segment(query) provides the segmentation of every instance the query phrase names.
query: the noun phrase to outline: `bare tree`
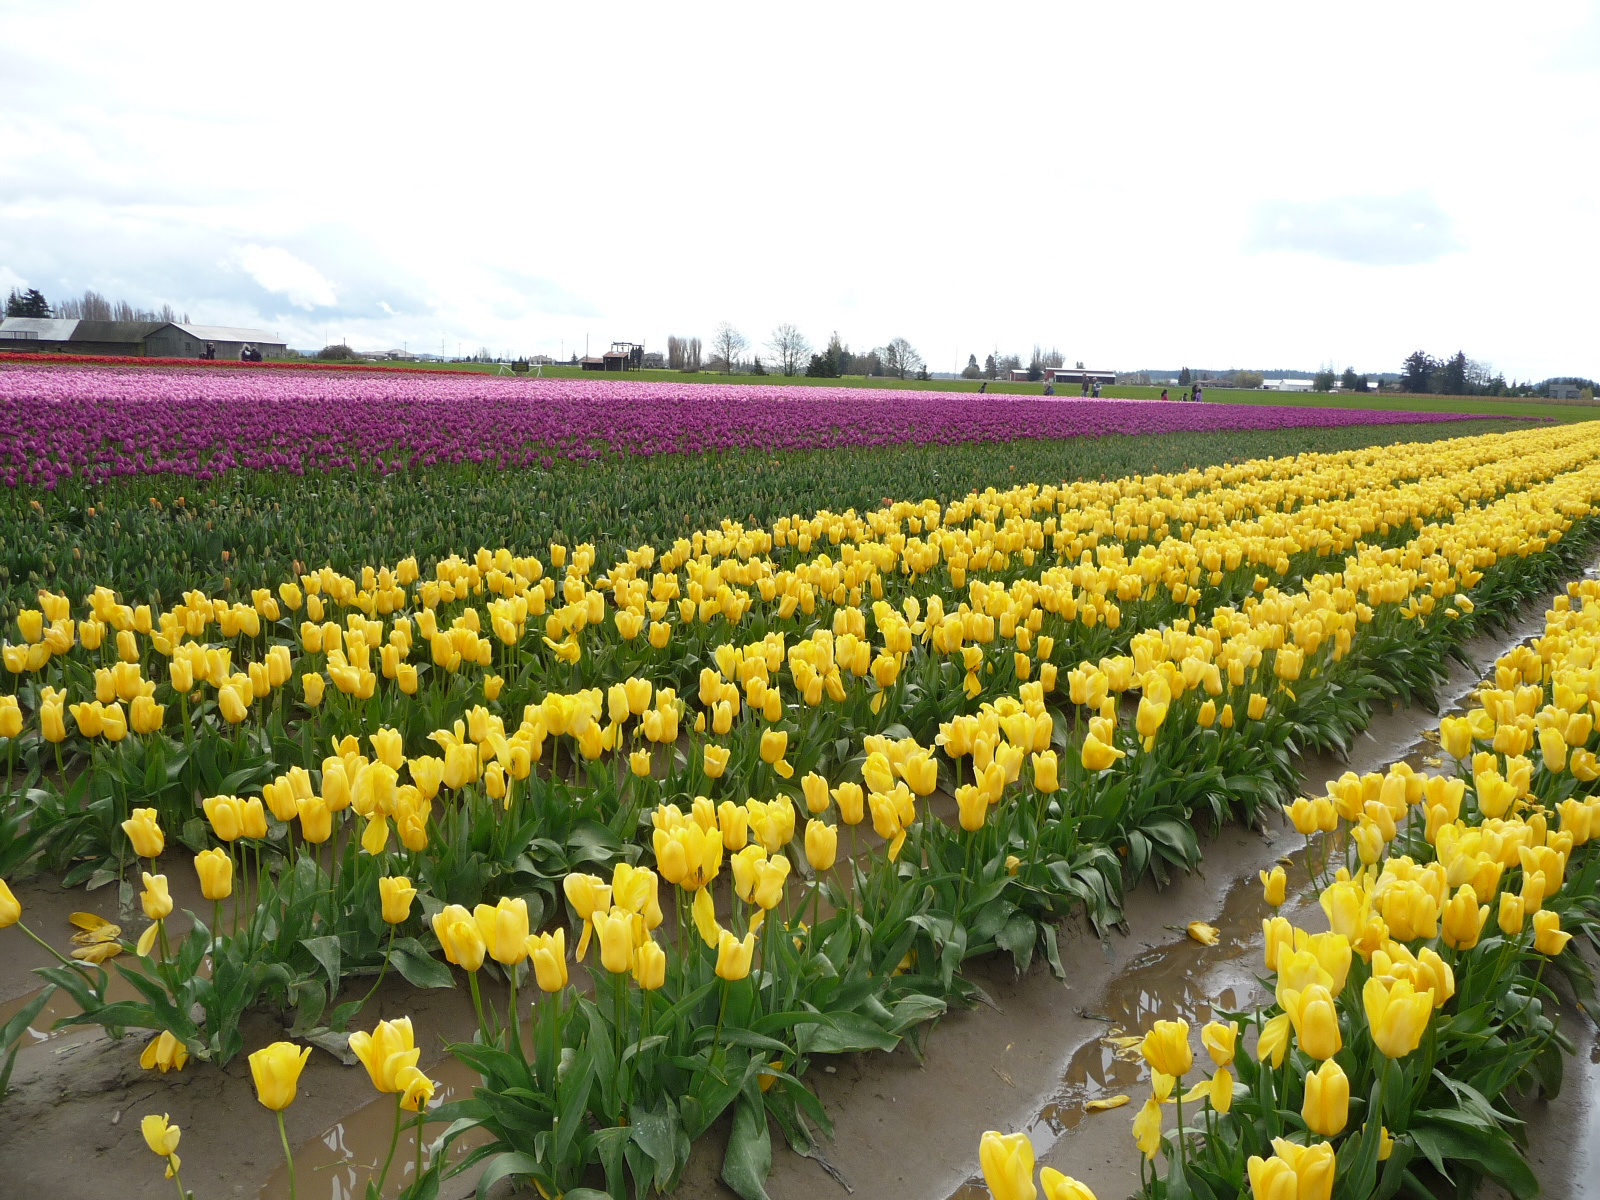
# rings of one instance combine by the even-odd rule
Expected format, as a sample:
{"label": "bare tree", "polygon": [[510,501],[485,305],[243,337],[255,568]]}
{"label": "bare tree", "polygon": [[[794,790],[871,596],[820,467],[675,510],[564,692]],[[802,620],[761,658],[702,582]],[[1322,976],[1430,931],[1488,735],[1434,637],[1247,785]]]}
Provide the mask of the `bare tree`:
{"label": "bare tree", "polygon": [[701,369],[702,359],[701,340],[696,338],[674,336],[668,337],[667,365],[670,369],[688,372],[696,372]]}
{"label": "bare tree", "polygon": [[724,322],[719,327],[713,339],[712,345],[713,359],[722,361],[724,372],[732,374],[738,361],[738,356],[749,346],[746,338],[729,323]]}
{"label": "bare tree", "polygon": [[902,379],[921,370],[925,366],[922,358],[904,337],[897,337],[890,341],[884,351],[884,372]]}
{"label": "bare tree", "polygon": [[793,376],[799,373],[811,348],[806,338],[794,325],[786,323],[775,328],[766,345],[771,349],[781,371],[786,376]]}

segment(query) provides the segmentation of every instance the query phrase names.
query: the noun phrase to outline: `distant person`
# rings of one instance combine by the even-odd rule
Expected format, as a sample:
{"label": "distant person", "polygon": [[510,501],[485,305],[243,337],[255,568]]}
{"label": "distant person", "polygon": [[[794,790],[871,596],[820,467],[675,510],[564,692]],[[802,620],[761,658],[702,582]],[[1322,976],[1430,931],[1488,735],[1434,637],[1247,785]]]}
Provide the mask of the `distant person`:
{"label": "distant person", "polygon": [[216,348],[214,342],[207,342],[202,357],[207,360],[214,360],[216,356]]}
{"label": "distant person", "polygon": [[1087,398],[1089,394],[1089,382],[1086,376],[1081,380],[1081,396]]}
{"label": "distant person", "polygon": [[978,391],[980,395],[986,393],[987,385],[987,380],[981,382]]}
{"label": "distant person", "polygon": [[1194,398],[1195,402],[1203,402],[1203,387],[1196,383],[1194,390]]}
{"label": "distant person", "polygon": [[1044,385],[1043,392],[1044,396],[1055,396],[1055,390],[1052,382],[1048,382]]}
{"label": "distant person", "polygon": [[1098,399],[1101,395],[1101,385],[1100,381],[1096,380],[1093,385],[1092,392],[1092,397]]}
{"label": "distant person", "polygon": [[1162,402],[1166,402],[1169,400],[1168,389],[1163,387],[1159,397]]}

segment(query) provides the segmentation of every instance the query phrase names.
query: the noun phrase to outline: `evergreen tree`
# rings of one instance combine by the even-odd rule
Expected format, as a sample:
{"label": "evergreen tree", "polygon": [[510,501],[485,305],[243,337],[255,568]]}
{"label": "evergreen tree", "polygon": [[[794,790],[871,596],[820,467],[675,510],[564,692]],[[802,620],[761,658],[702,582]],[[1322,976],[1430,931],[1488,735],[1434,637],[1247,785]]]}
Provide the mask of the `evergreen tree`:
{"label": "evergreen tree", "polygon": [[5,317],[50,318],[52,314],[50,306],[45,297],[36,289],[30,288],[25,293],[13,288],[7,299],[5,313]]}

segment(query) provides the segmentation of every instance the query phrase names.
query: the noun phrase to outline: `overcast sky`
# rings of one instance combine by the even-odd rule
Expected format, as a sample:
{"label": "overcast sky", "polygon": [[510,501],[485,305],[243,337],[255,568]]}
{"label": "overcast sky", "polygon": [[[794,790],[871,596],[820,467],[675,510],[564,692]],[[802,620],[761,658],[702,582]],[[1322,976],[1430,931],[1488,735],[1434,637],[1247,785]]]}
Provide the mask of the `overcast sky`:
{"label": "overcast sky", "polygon": [[355,347],[566,353],[627,338],[661,350],[670,332],[706,338],[728,320],[758,344],[782,321],[822,343],[833,329],[857,349],[906,336],[937,371],[1039,343],[1096,367],[1397,368],[1409,350],[1464,351],[1517,378],[1600,374],[1596,289],[1600,260],[1600,5],[1576,3],[958,4],[218,4],[173,8],[0,1],[0,287],[37,286],[52,299],[90,289],[146,307],[169,303],[205,323],[264,325],[304,350],[347,338]]}

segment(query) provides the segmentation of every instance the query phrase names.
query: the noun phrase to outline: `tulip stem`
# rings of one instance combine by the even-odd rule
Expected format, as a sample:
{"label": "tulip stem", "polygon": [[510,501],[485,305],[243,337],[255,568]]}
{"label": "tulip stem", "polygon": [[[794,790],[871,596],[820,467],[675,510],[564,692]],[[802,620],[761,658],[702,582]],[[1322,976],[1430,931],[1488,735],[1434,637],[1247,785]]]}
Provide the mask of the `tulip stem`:
{"label": "tulip stem", "polygon": [[50,953],[63,964],[69,967],[82,968],[82,964],[64,956],[52,946],[37,935],[23,923],[19,921],[16,926]]}
{"label": "tulip stem", "polygon": [[1183,1122],[1183,1107],[1182,1103],[1183,1083],[1181,1076],[1174,1083],[1174,1098],[1176,1107],[1177,1125],[1176,1136],[1178,1155],[1180,1166],[1186,1166],[1186,1152]]}
{"label": "tulip stem", "polygon": [[[180,1200],[190,1200],[189,1194],[185,1190],[181,1182],[181,1178],[174,1165],[172,1174],[180,1196]],[[168,1157],[169,1166],[173,1166],[175,1160],[173,1156]]]}
{"label": "tulip stem", "polygon": [[[381,984],[389,967],[396,926],[390,923],[389,928],[389,935],[386,945],[384,960],[378,976],[368,993],[363,997],[360,1006],[356,1011],[360,1011],[376,992]],[[515,986],[513,982],[513,1006],[514,1008]]]}
{"label": "tulip stem", "polygon": [[381,1196],[396,1149],[401,1131],[402,1115],[401,1100],[404,1093],[395,1093],[395,1117],[391,1141],[385,1161],[377,1183],[377,1193]]}
{"label": "tulip stem", "polygon": [[284,1150],[289,1175],[291,1200],[296,1200],[297,1194],[297,1188],[294,1164],[286,1134],[282,1110],[278,1109],[276,1114],[278,1129],[282,1146]]}
{"label": "tulip stem", "polygon": [[423,1148],[423,1128],[425,1120],[426,1105],[422,1104],[418,1109],[414,1135],[415,1141],[415,1166],[413,1183],[414,1187],[422,1176]]}
{"label": "tulip stem", "polygon": [[486,1045],[491,1039],[485,1019],[478,983],[477,971],[468,971],[469,983],[475,1010],[480,1029]]}
{"label": "tulip stem", "polygon": [[517,983],[517,964],[512,964],[506,967],[509,979],[508,1024],[508,1048],[515,1051],[520,1057],[522,1052],[518,1014]]}

